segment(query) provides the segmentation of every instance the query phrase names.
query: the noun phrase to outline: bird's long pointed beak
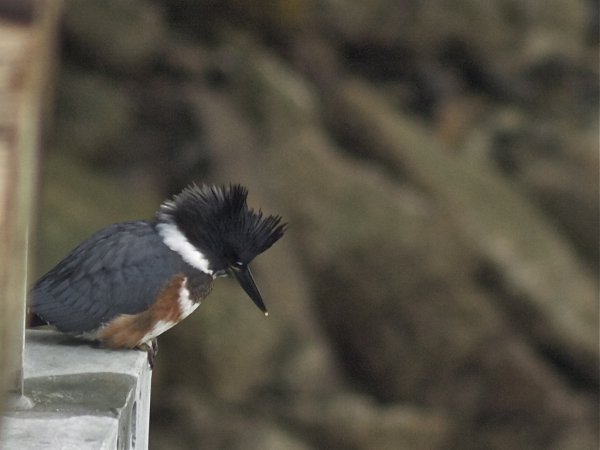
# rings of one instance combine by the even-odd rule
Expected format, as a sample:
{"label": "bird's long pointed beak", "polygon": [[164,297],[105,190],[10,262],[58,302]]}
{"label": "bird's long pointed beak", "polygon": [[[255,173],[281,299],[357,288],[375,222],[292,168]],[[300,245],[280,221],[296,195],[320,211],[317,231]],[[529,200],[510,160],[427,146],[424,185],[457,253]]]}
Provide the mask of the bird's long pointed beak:
{"label": "bird's long pointed beak", "polygon": [[257,286],[256,285],[249,267],[247,266],[240,269],[235,269],[231,271],[237,280],[240,285],[258,308],[263,312],[265,316],[268,316],[268,312],[266,307],[263,302],[261,294]]}

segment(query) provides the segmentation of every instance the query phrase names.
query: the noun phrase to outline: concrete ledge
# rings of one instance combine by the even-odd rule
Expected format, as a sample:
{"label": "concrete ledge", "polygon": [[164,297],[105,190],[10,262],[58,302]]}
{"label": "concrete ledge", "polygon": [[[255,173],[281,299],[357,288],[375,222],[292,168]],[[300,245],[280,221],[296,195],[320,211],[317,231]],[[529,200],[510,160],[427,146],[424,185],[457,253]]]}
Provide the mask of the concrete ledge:
{"label": "concrete ledge", "polygon": [[34,404],[31,409],[7,411],[3,419],[0,437],[0,448],[25,450],[45,448],[78,449],[144,449],[148,447],[151,372],[148,365],[146,353],[136,350],[118,351],[94,348],[89,344],[52,331],[27,330],[24,361],[25,393]]}

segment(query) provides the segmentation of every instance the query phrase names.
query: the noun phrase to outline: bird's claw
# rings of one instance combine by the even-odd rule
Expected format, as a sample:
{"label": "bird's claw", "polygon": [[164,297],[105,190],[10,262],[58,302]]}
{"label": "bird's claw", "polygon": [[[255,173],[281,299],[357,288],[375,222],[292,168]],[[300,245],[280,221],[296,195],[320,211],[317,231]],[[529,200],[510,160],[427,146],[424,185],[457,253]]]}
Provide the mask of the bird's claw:
{"label": "bird's claw", "polygon": [[158,343],[157,338],[154,338],[149,341],[138,346],[138,349],[142,350],[147,352],[148,363],[151,370],[154,368],[155,359],[158,353]]}

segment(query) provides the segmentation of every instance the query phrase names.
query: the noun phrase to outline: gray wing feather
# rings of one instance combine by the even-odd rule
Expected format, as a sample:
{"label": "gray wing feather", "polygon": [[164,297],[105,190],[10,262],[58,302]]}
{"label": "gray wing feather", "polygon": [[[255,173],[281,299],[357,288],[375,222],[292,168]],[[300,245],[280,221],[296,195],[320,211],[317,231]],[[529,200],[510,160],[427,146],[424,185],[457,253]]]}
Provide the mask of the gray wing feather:
{"label": "gray wing feather", "polygon": [[77,247],[55,267],[37,281],[31,292],[30,305],[31,311],[64,332],[81,332],[92,331],[120,314],[135,314],[146,310],[155,300],[160,291],[173,275],[187,269],[179,256],[164,245],[151,222],[138,221],[115,224],[99,231]]}

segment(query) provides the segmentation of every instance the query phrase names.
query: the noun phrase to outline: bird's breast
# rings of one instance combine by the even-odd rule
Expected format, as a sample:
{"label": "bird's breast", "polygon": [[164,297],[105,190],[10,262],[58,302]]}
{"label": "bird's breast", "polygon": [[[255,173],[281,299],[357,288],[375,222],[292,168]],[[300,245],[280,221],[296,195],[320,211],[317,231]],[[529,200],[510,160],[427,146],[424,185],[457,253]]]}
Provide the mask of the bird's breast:
{"label": "bird's breast", "polygon": [[176,325],[194,311],[200,304],[201,300],[207,296],[212,286],[212,279],[202,277],[203,282],[194,277],[189,278],[185,275],[180,273],[172,277],[161,290],[156,300],[148,309],[137,314],[121,314],[102,327],[97,334],[97,338],[106,346],[112,348],[134,348],[155,338]]}

